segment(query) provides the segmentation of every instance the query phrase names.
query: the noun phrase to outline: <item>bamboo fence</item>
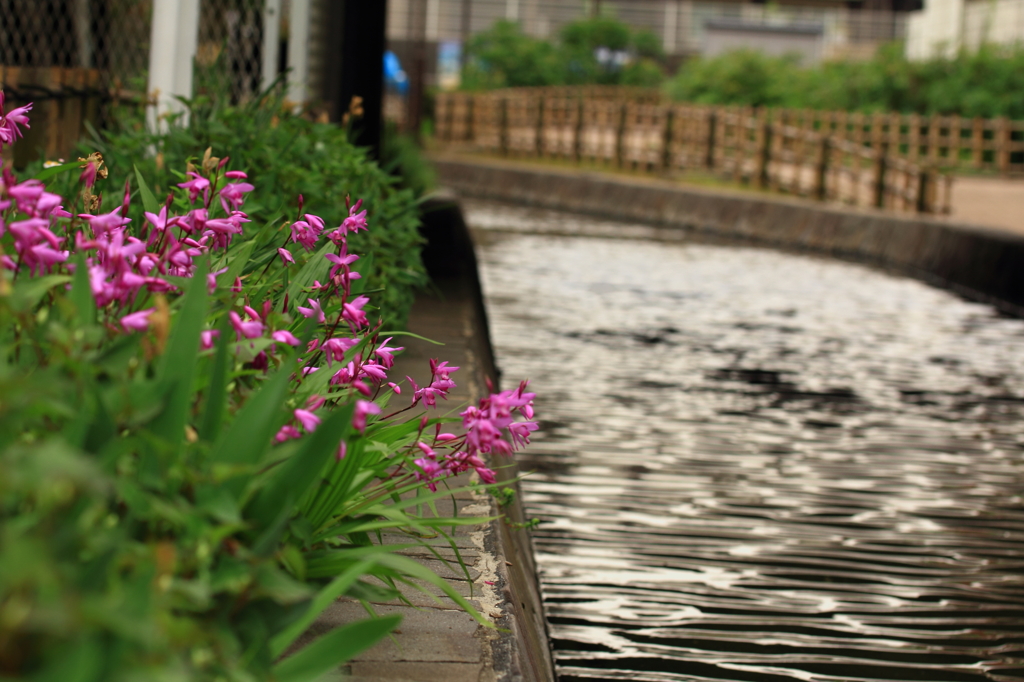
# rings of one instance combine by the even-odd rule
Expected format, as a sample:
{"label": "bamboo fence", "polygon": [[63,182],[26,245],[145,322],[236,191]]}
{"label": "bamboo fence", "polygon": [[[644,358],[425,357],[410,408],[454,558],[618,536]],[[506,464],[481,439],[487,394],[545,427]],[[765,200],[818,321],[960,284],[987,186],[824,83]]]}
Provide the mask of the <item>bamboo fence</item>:
{"label": "bamboo fence", "polygon": [[442,93],[437,96],[435,116],[437,137],[442,144],[513,157],[552,158],[660,173],[678,170],[703,169],[773,191],[856,205],[920,212],[948,213],[953,174],[966,169],[995,171],[1006,176],[1024,173],[1024,121],[898,114],[708,106],[665,102],[657,91],[608,87],[568,88],[515,88],[484,93]]}
{"label": "bamboo fence", "polygon": [[25,139],[17,145],[4,149],[8,160],[13,160],[16,166],[21,166],[41,154],[47,159],[54,160],[70,156],[86,129],[86,122],[90,121],[95,125],[101,117],[103,104],[119,97],[118,93],[102,87],[102,73],[96,69],[55,67],[24,67],[0,66],[0,87],[4,91],[7,109],[32,103],[31,128],[26,131]]}

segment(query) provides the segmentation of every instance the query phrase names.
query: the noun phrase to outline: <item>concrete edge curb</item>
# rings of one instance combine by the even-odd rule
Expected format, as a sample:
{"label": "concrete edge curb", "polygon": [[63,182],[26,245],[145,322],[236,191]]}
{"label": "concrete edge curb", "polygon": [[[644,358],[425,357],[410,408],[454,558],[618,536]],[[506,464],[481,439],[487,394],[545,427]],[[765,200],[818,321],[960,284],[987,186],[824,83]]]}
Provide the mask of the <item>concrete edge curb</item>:
{"label": "concrete edge curb", "polygon": [[[495,623],[506,632],[499,632],[490,639],[491,664],[498,680],[505,682],[523,680],[552,682],[556,679],[530,534],[521,525],[525,520],[515,464],[493,461],[499,480],[515,491],[513,502],[499,509],[492,500],[492,515],[504,514],[510,523],[500,520],[490,522],[484,530],[484,547],[496,560],[495,572],[498,577],[498,587],[507,607]],[[421,206],[422,232],[427,241],[423,253],[423,260],[432,279],[440,277],[460,279],[469,290],[476,313],[473,328],[474,353],[483,361],[482,373],[497,387],[500,383],[491,343],[473,243],[459,203],[453,196],[441,194],[426,199]]]}
{"label": "concrete edge curb", "polygon": [[895,215],[879,211],[855,210],[801,200],[683,186],[655,179],[632,179],[605,174],[572,172],[523,163],[435,156],[434,163],[443,184],[463,196],[507,201],[533,207],[561,210],[619,220],[629,220],[788,249],[807,251],[883,267],[950,289],[969,298],[988,302],[1011,314],[1024,317],[1024,235],[951,222],[940,218]]}

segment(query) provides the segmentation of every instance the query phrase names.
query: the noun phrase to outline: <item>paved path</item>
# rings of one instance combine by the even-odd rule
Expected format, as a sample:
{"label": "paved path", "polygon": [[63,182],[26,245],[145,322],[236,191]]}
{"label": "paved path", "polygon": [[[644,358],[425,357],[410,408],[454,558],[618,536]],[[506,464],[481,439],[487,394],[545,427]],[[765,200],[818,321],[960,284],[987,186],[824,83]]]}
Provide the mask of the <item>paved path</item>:
{"label": "paved path", "polygon": [[1015,179],[980,177],[959,177],[954,180],[951,205],[952,209],[951,220],[976,225],[1006,229],[1024,234],[1024,179]]}
{"label": "paved path", "polygon": [[[483,627],[436,588],[427,589],[440,599],[411,588],[403,592],[411,605],[399,601],[376,603],[372,607],[380,614],[402,613],[403,621],[390,638],[356,657],[342,671],[351,682],[552,682],[553,671],[538,594],[530,542],[524,531],[496,521],[484,525],[458,528],[452,535],[469,571],[468,581],[447,541],[438,537],[432,544],[445,561],[439,561],[426,547],[403,552],[434,570],[496,627]],[[409,337],[395,339],[406,351],[397,357],[392,377],[411,376],[420,386],[430,383],[429,358],[439,358],[461,368],[453,377],[458,385],[447,403],[439,402],[438,414],[456,413],[485,394],[487,379],[495,376],[474,272],[462,267],[460,273],[434,277],[431,289],[418,295],[407,326],[410,332],[441,342],[440,346]],[[524,521],[519,503],[499,508],[491,495],[465,492],[437,504],[440,515],[449,516],[455,503],[461,515],[493,517],[505,514],[514,522]],[[297,644],[302,647],[333,628],[367,617],[361,604],[343,598],[328,608]],[[498,469],[499,480],[515,476],[513,468]],[[407,536],[385,536],[385,543],[406,543]],[[453,482],[453,487],[468,484],[467,475]],[[443,251],[451,245],[442,242],[435,247]]]}

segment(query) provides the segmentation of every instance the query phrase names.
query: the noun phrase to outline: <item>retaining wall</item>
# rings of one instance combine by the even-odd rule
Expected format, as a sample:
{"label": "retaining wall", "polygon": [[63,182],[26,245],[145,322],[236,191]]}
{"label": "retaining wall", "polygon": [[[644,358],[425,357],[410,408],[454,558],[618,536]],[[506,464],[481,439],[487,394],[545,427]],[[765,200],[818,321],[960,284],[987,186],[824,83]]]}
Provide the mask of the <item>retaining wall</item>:
{"label": "retaining wall", "polygon": [[583,173],[522,163],[452,157],[434,158],[441,183],[463,196],[493,199],[620,220],[636,221],[786,248],[803,250],[877,265],[950,288],[970,298],[988,301],[1013,314],[1024,315],[1024,236],[989,228],[958,224],[939,218],[899,216],[872,210],[854,210],[796,199],[761,196],[755,193],[687,187],[667,181],[594,173]]}

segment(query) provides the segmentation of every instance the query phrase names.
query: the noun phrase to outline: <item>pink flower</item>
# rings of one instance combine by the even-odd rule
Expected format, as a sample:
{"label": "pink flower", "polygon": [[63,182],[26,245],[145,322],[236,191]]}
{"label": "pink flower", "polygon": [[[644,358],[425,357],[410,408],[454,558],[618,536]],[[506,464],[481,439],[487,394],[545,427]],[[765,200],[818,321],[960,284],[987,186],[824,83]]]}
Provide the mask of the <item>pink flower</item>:
{"label": "pink flower", "polygon": [[336,456],[336,460],[340,461],[345,458],[347,451],[347,442],[343,440],[340,441]]}
{"label": "pink flower", "polygon": [[330,367],[333,361],[343,361],[345,353],[360,342],[356,339],[352,338],[332,337],[323,343],[324,350],[328,363]]}
{"label": "pink flower", "polygon": [[292,439],[296,439],[301,438],[301,433],[294,426],[286,425],[281,427],[281,428],[275,437],[275,441],[279,443]]}
{"label": "pink flower", "polygon": [[211,349],[214,344],[214,340],[220,336],[219,330],[206,330],[201,332],[201,347],[206,350]]}
{"label": "pink flower", "polygon": [[0,91],[0,148],[4,144],[9,144],[23,135],[17,126],[29,128],[27,113],[33,106],[31,103],[25,106],[13,109],[5,115],[4,110],[4,96],[2,91]]}
{"label": "pink flower", "polygon": [[95,183],[97,175],[97,164],[93,161],[88,161],[79,178],[80,182],[84,183],[87,188],[92,188]]}
{"label": "pink flower", "polygon": [[210,187],[210,183],[208,179],[204,178],[196,172],[189,172],[188,175],[192,176],[193,179],[177,185],[179,187],[188,190],[190,203],[194,203],[201,192],[204,196],[204,203]]}
{"label": "pink flower", "polygon": [[120,322],[125,331],[145,331],[149,326],[149,316],[156,311],[155,307],[129,314],[121,318]]}
{"label": "pink flower", "polygon": [[244,202],[244,194],[253,190],[254,186],[252,184],[244,183],[230,183],[225,185],[220,192],[220,200],[225,213],[230,213],[231,210],[240,208]]}
{"label": "pink flower", "polygon": [[321,422],[321,419],[310,411],[303,409],[295,409],[293,413],[295,417],[302,425],[307,432],[313,432]]}
{"label": "pink flower", "polygon": [[374,354],[380,357],[384,366],[389,369],[393,366],[394,362],[393,353],[404,350],[404,347],[387,347],[386,344],[391,341],[393,337],[389,337],[383,341],[379,347],[374,350]]}
{"label": "pink flower", "polygon": [[366,315],[362,308],[365,304],[369,302],[369,298],[365,296],[357,296],[352,302],[343,304],[342,317],[354,328],[366,326],[368,322]]}
{"label": "pink flower", "polygon": [[325,315],[318,300],[310,298],[308,300],[311,306],[310,308],[298,306],[297,309],[304,317],[309,318],[315,315],[320,323],[325,323]]}
{"label": "pink flower", "polygon": [[277,251],[285,265],[295,262],[294,258],[291,253],[287,250],[283,248],[278,248]]}
{"label": "pink flower", "polygon": [[225,267],[221,269],[207,274],[207,289],[209,294],[213,294],[215,292],[217,284],[216,279],[220,274],[222,274],[229,269]]}
{"label": "pink flower", "polygon": [[90,225],[94,234],[98,237],[110,231],[127,225],[131,220],[122,216],[120,207],[108,213],[97,216],[86,214],[79,214],[78,217],[87,221]]}
{"label": "pink flower", "polygon": [[367,421],[367,416],[370,414],[379,415],[381,412],[381,408],[373,402],[357,399],[353,417],[353,428],[360,432],[365,432]]}
{"label": "pink flower", "polygon": [[241,317],[232,310],[229,314],[231,323],[236,332],[237,339],[246,338],[250,339],[260,337],[263,333],[264,325],[260,322],[255,320],[251,321],[242,321]]}
{"label": "pink flower", "polygon": [[224,177],[230,179],[247,179],[247,175],[244,171],[235,170],[231,171],[224,172]]}
{"label": "pink flower", "polygon": [[430,456],[414,460],[414,464],[421,469],[422,473],[416,472],[416,480],[425,481],[428,487],[431,491],[436,492],[437,488],[433,481],[442,475],[443,469],[439,463]]}
{"label": "pink flower", "polygon": [[307,220],[296,221],[291,227],[292,241],[298,242],[305,248],[310,251],[314,248],[323,230],[324,226],[323,220],[314,215],[306,214],[305,216]]}
{"label": "pink flower", "polygon": [[388,382],[388,386],[396,393],[394,394],[401,394],[401,387],[396,384],[393,382]]}
{"label": "pink flower", "polygon": [[362,205],[362,201],[360,198],[356,203],[349,211],[349,216],[345,219],[340,227],[342,230],[353,233],[357,232],[361,230],[367,231],[368,229],[366,217],[367,211],[358,212]]}
{"label": "pink flower", "polygon": [[271,339],[277,342],[284,343],[293,346],[298,346],[301,341],[290,332],[286,330],[279,330],[271,333]]}

